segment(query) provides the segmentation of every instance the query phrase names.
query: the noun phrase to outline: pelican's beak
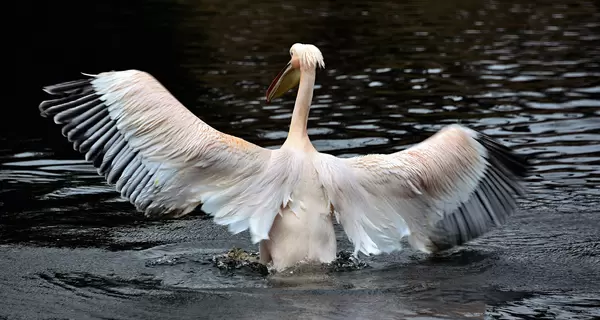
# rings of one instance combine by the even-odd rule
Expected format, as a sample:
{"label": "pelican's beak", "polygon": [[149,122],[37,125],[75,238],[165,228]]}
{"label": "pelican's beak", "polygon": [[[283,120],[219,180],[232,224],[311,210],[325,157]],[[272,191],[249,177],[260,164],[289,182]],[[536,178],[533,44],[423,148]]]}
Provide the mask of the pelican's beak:
{"label": "pelican's beak", "polygon": [[299,84],[300,80],[300,69],[293,66],[292,61],[290,61],[286,66],[277,76],[272,82],[267,90],[266,95],[267,104],[272,100],[281,96],[291,89],[295,87]]}

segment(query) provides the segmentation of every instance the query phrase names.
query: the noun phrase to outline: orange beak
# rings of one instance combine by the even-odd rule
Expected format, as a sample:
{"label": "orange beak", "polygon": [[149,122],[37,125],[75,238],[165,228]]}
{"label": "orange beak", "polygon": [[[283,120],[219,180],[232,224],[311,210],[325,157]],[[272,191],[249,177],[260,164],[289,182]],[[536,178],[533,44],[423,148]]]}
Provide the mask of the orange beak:
{"label": "orange beak", "polygon": [[291,60],[279,73],[272,82],[266,92],[266,97],[267,103],[276,98],[280,97],[288,91],[298,85],[300,81],[300,70],[297,66],[297,63],[293,63]]}

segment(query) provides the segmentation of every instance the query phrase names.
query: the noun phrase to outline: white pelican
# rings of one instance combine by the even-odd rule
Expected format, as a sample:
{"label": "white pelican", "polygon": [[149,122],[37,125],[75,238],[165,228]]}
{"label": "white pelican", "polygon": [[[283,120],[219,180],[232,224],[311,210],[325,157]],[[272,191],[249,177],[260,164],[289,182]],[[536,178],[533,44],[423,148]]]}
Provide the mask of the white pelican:
{"label": "white pelican", "polygon": [[477,237],[503,222],[515,209],[517,196],[522,193],[522,181],[528,169],[527,161],[485,135],[459,125],[450,125],[419,144],[400,152],[341,158],[318,152],[311,143],[306,131],[317,67],[324,67],[323,55],[315,45],[296,43],[290,49],[291,60],[267,90],[267,101],[280,96],[294,87],[299,86],[287,139],[278,150],[270,150],[216,130],[191,113],[154,78],[145,72],[134,70],[101,73],[87,78],[45,87],[44,91],[58,98],[40,103],[41,114],[62,126],[62,134],[97,168],[99,173],[139,210],[149,217],[179,217],[187,214],[200,204],[203,211],[211,215],[215,223],[228,226],[230,232],[238,233],[248,229],[253,243],[259,243],[261,261],[280,271],[299,262],[314,261],[328,263],[336,258],[336,239],[333,226],[334,216],[354,246],[354,253],[374,254],[387,253],[401,249],[401,239],[406,236],[413,248],[431,253],[457,246]]}

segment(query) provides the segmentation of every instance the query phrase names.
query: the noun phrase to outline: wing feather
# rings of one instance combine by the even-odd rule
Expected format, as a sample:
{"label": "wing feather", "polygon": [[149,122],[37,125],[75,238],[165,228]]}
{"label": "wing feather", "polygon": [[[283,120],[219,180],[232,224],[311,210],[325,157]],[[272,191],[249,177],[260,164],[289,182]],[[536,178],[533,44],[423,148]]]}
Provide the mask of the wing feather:
{"label": "wing feather", "polygon": [[48,86],[43,89],[57,98],[41,102],[39,109],[42,116],[51,118],[62,127],[62,133],[85,158],[93,164],[109,184],[114,184],[117,191],[147,216],[183,216],[202,203],[205,212],[213,215],[218,224],[229,224],[233,233],[250,229],[254,242],[266,239],[275,215],[286,205],[294,183],[300,178],[296,175],[286,175],[290,166],[297,165],[297,159],[284,151],[265,149],[233,136],[217,131],[199,119],[170,94],[157,80],[147,73],[135,70],[90,74],[88,78]]}
{"label": "wing feather", "polygon": [[518,196],[523,193],[522,180],[527,175],[529,164],[527,160],[485,135],[458,125],[451,125],[419,144],[403,151],[385,155],[370,155],[345,159],[322,155],[316,165],[322,178],[322,182],[338,218],[355,247],[355,253],[375,254],[401,249],[400,239],[407,235],[412,246],[426,252],[435,252],[457,246],[480,236],[494,227],[501,225],[516,209]]}

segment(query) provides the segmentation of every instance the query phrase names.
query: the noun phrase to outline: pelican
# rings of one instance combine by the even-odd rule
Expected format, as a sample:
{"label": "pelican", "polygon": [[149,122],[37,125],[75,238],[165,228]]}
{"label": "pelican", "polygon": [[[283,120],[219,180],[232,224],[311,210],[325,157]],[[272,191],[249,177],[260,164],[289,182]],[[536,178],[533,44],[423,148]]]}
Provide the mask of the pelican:
{"label": "pelican", "polygon": [[258,244],[261,262],[278,271],[305,262],[329,263],[335,259],[337,249],[334,220],[340,224],[354,247],[354,254],[376,255],[401,250],[403,237],[417,250],[431,254],[463,244],[502,224],[516,210],[518,197],[523,194],[523,182],[529,167],[527,159],[483,134],[458,124],[448,125],[424,141],[405,150],[388,154],[371,154],[349,158],[341,158],[316,151],[307,134],[307,122],[318,68],[325,68],[321,51],[315,45],[295,43],[289,51],[291,58],[266,91],[266,101],[281,97],[292,88],[299,87],[287,138],[279,149],[267,149],[215,129],[193,114],[150,74],[139,70],[112,71],[94,75],[83,74],[86,78],[44,87],[44,91],[56,97],[40,103],[40,113],[62,127],[62,133],[85,158],[94,165],[101,176],[148,218],[185,216],[199,205],[219,225],[226,225],[233,235],[248,230],[253,244]]}

